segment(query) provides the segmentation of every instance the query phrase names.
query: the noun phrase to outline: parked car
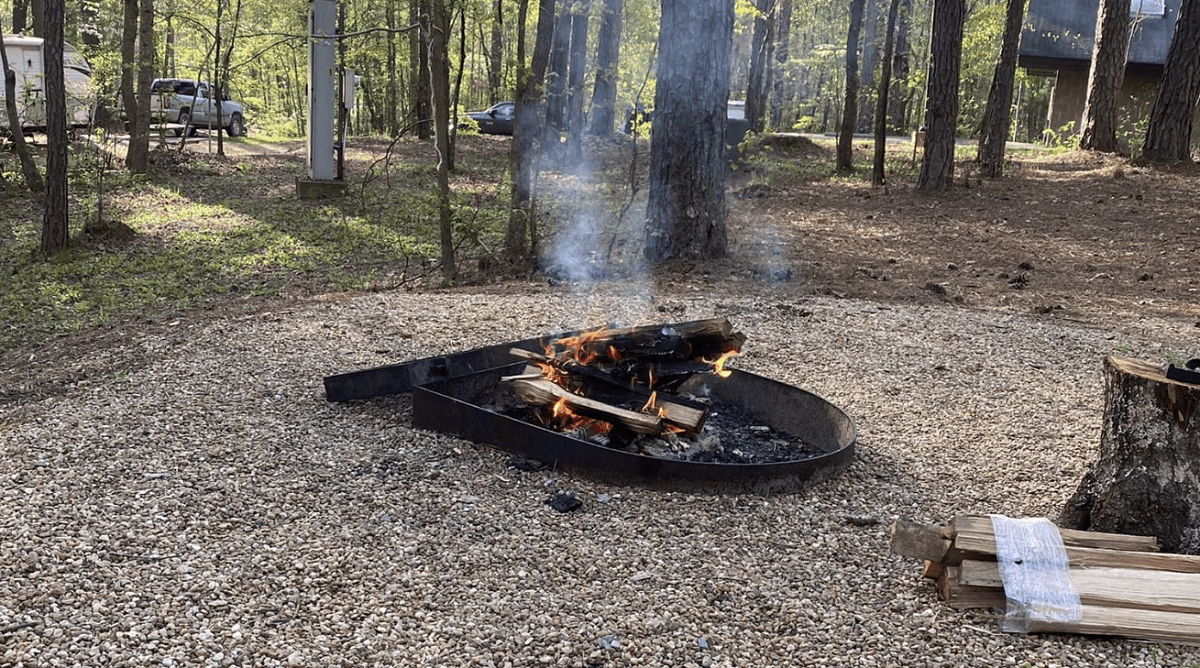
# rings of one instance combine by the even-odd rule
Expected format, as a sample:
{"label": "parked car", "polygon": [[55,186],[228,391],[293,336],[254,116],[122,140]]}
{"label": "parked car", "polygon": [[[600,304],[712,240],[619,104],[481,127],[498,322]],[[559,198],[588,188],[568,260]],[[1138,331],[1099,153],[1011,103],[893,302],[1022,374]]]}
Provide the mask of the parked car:
{"label": "parked car", "polygon": [[[44,76],[44,44],[42,38],[16,35],[4,35],[7,59],[16,76],[15,80],[16,102],[21,129],[26,134],[43,131],[46,127]],[[85,127],[90,124],[93,101],[91,75],[91,68],[81,53],[67,42],[63,47],[63,72],[66,96],[67,122],[71,129]],[[0,77],[0,128],[8,129],[8,116],[3,111],[6,100],[2,77]]]}
{"label": "parked car", "polygon": [[511,101],[497,103],[484,111],[467,112],[468,116],[477,122],[481,133],[500,135],[513,135],[513,121],[515,113],[515,103]]}
{"label": "parked car", "polygon": [[[199,127],[217,127],[218,106],[214,100],[214,87],[207,83],[188,79],[165,78],[154,80],[151,90],[156,99],[154,104],[160,122],[173,123],[183,126],[173,130],[180,137],[186,127],[190,136]],[[231,138],[247,134],[243,106],[231,100],[228,94],[223,94],[220,102],[221,120],[226,124],[224,129]]]}

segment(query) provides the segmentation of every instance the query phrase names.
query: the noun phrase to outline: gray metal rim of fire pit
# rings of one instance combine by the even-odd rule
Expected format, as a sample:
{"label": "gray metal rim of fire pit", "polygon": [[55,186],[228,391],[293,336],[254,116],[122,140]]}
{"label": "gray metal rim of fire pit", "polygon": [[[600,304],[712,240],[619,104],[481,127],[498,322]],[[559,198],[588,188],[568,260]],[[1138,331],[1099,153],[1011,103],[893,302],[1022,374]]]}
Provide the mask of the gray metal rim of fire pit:
{"label": "gray metal rim of fire pit", "polygon": [[715,400],[739,403],[772,429],[806,440],[807,444],[824,452],[820,456],[784,462],[750,464],[695,462],[637,454],[585,441],[489,410],[479,403],[495,391],[501,376],[518,373],[525,363],[515,363],[413,387],[413,426],[451,434],[479,443],[489,444],[504,451],[583,473],[587,477],[619,485],[635,485],[673,491],[700,493],[751,493],[764,495],[799,491],[808,485],[832,477],[852,463],[857,433],[853,420],[839,408],[811,392],[737,369],[727,378],[706,375],[702,377]]}

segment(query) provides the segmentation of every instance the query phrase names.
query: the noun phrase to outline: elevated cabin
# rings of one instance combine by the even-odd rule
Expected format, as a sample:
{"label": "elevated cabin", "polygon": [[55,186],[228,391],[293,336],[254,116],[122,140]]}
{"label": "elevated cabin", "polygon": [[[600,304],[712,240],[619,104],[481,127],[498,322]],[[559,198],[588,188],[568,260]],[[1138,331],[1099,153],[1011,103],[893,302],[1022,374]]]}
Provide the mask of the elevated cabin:
{"label": "elevated cabin", "polygon": [[[1021,38],[1018,63],[1032,75],[1054,76],[1055,80],[1047,120],[1047,130],[1066,135],[1078,134],[1082,122],[1099,4],[1099,0],[1029,0],[1025,24]],[[1133,130],[1148,118],[1160,81],[1182,0],[1130,0],[1131,36],[1126,72],[1118,104],[1124,129]]]}

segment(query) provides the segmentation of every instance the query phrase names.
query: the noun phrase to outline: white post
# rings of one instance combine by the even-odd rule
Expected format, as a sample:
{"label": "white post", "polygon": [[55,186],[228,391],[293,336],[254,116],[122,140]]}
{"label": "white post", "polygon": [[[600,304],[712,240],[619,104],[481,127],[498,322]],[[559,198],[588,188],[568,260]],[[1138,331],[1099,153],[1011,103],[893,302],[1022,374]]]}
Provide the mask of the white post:
{"label": "white post", "polygon": [[309,178],[320,181],[332,181],[334,177],[335,89],[335,64],[336,6],[334,0],[309,0],[309,25],[308,128],[308,153],[307,158]]}

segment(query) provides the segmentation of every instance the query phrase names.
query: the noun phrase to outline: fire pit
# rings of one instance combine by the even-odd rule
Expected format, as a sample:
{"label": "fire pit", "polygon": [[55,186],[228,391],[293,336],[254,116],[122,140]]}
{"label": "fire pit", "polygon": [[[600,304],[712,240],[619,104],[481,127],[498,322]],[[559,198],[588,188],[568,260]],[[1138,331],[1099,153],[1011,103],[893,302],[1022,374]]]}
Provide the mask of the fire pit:
{"label": "fire pit", "polygon": [[[787,492],[835,474],[852,462],[856,428],[845,412],[810,392],[753,374],[689,360],[735,354],[744,337],[712,332],[713,320],[624,330],[588,350],[608,350],[608,364],[582,366],[573,356],[555,355],[543,340],[533,339],[325,378],[326,395],[333,402],[407,391],[413,392],[413,426],[446,432],[550,465],[578,469],[593,478],[621,484],[638,484],[691,492]],[[640,365],[629,362],[630,351],[636,351],[654,362]],[[551,377],[571,389],[563,392],[546,380]],[[606,375],[622,375],[623,388]],[[552,341],[578,336],[574,333],[546,339]],[[637,378],[651,377],[648,386]]]}

